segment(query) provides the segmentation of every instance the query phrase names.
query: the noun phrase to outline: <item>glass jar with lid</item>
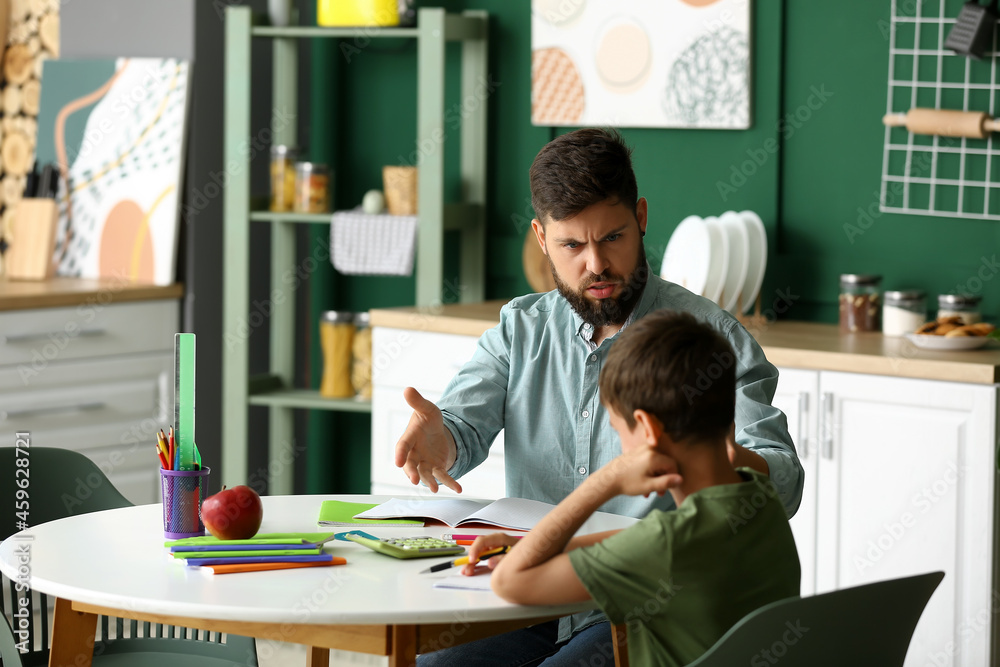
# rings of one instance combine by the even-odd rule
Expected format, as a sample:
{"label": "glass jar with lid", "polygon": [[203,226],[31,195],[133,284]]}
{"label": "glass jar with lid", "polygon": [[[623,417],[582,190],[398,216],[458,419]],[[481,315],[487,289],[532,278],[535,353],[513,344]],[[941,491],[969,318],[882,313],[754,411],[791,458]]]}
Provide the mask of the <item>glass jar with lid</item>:
{"label": "glass jar with lid", "polygon": [[973,295],[947,294],[939,294],[938,299],[938,318],[957,316],[962,317],[962,324],[973,324],[983,321],[980,309],[981,296]]}
{"label": "glass jar with lid", "polygon": [[330,211],[331,201],[331,173],[328,165],[310,162],[299,162],[296,166],[296,184],[295,211],[306,213],[324,213]]}
{"label": "glass jar with lid", "polygon": [[882,279],[881,275],[854,274],[841,274],[840,279],[839,310],[839,322],[841,332],[848,333],[880,331],[881,313],[880,285]]}
{"label": "glass jar with lid", "polygon": [[324,364],[319,392],[321,396],[332,398],[349,398],[354,396],[351,374],[353,339],[355,334],[354,313],[342,311],[326,311],[321,314],[320,325],[320,339]]}
{"label": "glass jar with lid", "polygon": [[287,212],[292,211],[294,207],[296,176],[295,164],[297,152],[294,148],[284,145],[274,145],[271,149],[270,175],[271,179],[271,195],[270,210],[277,212]]}
{"label": "glass jar with lid", "polygon": [[902,336],[906,334],[915,332],[926,320],[927,312],[926,293],[919,290],[902,290],[898,291],[886,291],[883,295],[882,330],[885,336]]}
{"label": "glass jar with lid", "polygon": [[368,312],[360,312],[355,315],[354,321],[356,329],[353,342],[352,383],[354,390],[359,398],[370,400],[372,396],[372,332],[370,326],[370,316]]}

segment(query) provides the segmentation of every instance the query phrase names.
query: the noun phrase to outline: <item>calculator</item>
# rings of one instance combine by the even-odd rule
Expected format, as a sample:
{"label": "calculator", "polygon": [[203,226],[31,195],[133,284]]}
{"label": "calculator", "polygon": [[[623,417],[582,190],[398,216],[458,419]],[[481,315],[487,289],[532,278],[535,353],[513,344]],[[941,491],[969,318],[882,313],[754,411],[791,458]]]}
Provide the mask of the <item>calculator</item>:
{"label": "calculator", "polygon": [[436,557],[461,554],[465,552],[465,548],[448,541],[428,536],[421,536],[398,538],[369,539],[358,535],[347,534],[346,539],[357,543],[378,552],[397,558],[405,559],[427,557]]}

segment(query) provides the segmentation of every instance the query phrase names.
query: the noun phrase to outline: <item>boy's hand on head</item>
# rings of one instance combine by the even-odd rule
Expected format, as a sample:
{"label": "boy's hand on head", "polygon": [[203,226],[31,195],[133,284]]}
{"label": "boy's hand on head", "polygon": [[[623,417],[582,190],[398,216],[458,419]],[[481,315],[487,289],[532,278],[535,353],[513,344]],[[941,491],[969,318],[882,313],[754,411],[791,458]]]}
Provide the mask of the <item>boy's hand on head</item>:
{"label": "boy's hand on head", "polygon": [[609,478],[617,495],[647,496],[651,493],[662,495],[672,488],[680,485],[684,480],[678,472],[676,462],[673,458],[651,447],[643,447],[620,455],[599,471]]}
{"label": "boy's hand on head", "polygon": [[[518,538],[501,533],[493,533],[480,536],[470,545],[467,553],[469,560],[468,564],[462,567],[461,574],[469,576],[485,572],[481,566],[477,569],[477,562],[480,554],[490,549],[503,546],[514,546],[519,542]],[[489,558],[485,563],[490,570],[494,569],[505,556],[497,555]]]}

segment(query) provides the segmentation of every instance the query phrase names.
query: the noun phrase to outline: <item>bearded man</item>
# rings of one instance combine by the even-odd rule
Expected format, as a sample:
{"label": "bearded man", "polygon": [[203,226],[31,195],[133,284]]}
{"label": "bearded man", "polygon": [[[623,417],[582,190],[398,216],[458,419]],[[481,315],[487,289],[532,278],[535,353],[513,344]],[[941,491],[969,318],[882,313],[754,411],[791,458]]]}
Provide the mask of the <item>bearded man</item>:
{"label": "bearded man", "polygon": [[[716,359],[719,369],[704,368],[705,383],[720,375],[721,367],[736,364],[735,431],[728,444],[733,467],[749,466],[770,476],[789,517],[798,509],[804,476],[782,412],[771,405],[779,376],[756,342],[733,316],[706,299],[651,273],[642,240],[647,227],[648,202],[639,197],[629,149],[615,130],[583,129],[560,136],[541,148],[529,171],[536,239],[548,258],[558,290],[516,298],[502,308],[499,325],[483,334],[473,357],[451,381],[436,406],[411,387],[403,395],[415,412],[395,449],[395,462],[415,485],[422,482],[435,493],[441,483],[461,493],[457,479],[486,459],[496,435],[504,429],[506,495],[557,504],[595,471],[621,453],[621,446],[598,395],[598,379],[606,356],[622,329],[660,308],[687,312],[719,331],[730,343],[736,356]],[[605,616],[591,611],[421,656],[419,665],[544,665],[548,667],[588,664],[595,655],[611,656],[611,629]],[[670,495],[649,497],[615,497],[600,510],[640,518],[654,508],[668,510],[675,506]],[[691,400],[706,387],[664,387],[685,393]]]}

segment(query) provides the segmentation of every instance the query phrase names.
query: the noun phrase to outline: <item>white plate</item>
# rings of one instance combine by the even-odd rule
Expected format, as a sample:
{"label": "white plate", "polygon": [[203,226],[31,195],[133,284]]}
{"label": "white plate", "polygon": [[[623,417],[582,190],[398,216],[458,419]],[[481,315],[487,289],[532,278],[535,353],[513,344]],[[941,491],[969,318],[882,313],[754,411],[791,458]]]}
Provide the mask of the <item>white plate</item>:
{"label": "white plate", "polygon": [[741,294],[746,280],[749,260],[748,234],[741,215],[733,211],[727,211],[718,219],[728,238],[729,254],[728,270],[722,292],[723,309],[738,315],[741,299]]}
{"label": "white plate", "polygon": [[741,306],[741,312],[749,312],[753,307],[761,288],[767,263],[767,244],[766,231],[761,219],[757,214],[749,210],[744,210],[740,214],[745,224],[748,235],[748,243],[749,259],[747,275],[744,285]]}
{"label": "white plate", "polygon": [[711,255],[709,263],[709,274],[704,291],[702,295],[718,304],[726,281],[729,259],[729,251],[728,236],[717,217],[709,217],[704,219],[704,224],[710,234],[710,243]]}
{"label": "white plate", "polygon": [[709,274],[709,267],[711,256],[711,242],[709,232],[699,216],[692,215],[682,220],[671,236],[664,254],[660,277],[683,287],[699,295],[703,294]]}
{"label": "white plate", "polygon": [[968,350],[980,348],[986,344],[990,339],[988,336],[970,336],[954,337],[938,336],[930,334],[920,334],[910,333],[905,336],[918,347],[931,350]]}

